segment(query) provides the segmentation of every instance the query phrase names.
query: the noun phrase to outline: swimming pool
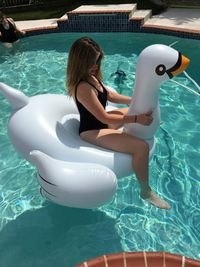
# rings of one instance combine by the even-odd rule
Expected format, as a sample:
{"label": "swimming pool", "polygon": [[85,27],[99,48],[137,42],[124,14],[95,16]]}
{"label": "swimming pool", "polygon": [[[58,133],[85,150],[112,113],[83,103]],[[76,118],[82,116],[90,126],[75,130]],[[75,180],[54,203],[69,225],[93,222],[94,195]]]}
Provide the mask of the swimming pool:
{"label": "swimming pool", "polygon": [[[19,156],[11,145],[7,136],[6,124],[11,111],[10,107],[6,100],[0,95],[1,110],[0,125],[0,185],[1,189],[0,200],[0,258],[2,267],[15,266],[65,266],[70,267],[85,260],[99,255],[123,251],[165,251],[185,255],[192,258],[200,259],[200,248],[199,241],[200,237],[199,208],[200,198],[199,179],[200,175],[199,150],[200,145],[199,136],[200,123],[199,112],[199,97],[171,82],[167,82],[161,86],[161,96],[160,100],[163,123],[157,134],[158,143],[155,155],[150,166],[151,185],[172,204],[172,209],[168,211],[159,210],[145,203],[137,197],[139,189],[136,180],[131,177],[126,177],[120,180],[117,194],[111,203],[94,210],[82,210],[62,207],[45,201],[39,194],[35,168]],[[84,34],[70,34],[64,33],[25,38],[21,41],[20,51],[11,56],[5,55],[0,47],[0,71],[1,81],[20,89],[28,95],[47,93],[65,93],[65,73],[67,53],[73,41]],[[130,96],[134,82],[135,65],[139,52],[145,47],[153,43],[174,44],[175,48],[191,59],[191,64],[187,71],[196,82],[200,83],[198,61],[200,50],[200,42],[195,40],[180,39],[175,37],[145,34],[121,33],[106,33],[90,34],[85,35],[93,37],[103,48],[106,55],[103,65],[103,71],[105,83]],[[182,74],[175,80],[192,88],[196,87]],[[125,80],[119,80],[115,73],[118,68],[126,73]]]}

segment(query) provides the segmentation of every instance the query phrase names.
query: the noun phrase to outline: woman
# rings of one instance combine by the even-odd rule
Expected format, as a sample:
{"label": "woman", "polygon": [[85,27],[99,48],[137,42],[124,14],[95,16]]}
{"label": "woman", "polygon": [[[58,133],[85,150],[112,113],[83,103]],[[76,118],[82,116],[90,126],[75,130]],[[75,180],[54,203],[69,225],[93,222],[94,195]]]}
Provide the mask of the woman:
{"label": "woman", "polygon": [[7,18],[1,11],[0,14],[0,39],[3,44],[6,48],[13,48],[13,43],[17,42],[19,40],[18,35],[24,35],[26,34],[25,31],[20,31],[22,30],[18,29],[13,19],[11,18]]}
{"label": "woman", "polygon": [[86,141],[93,144],[119,152],[127,153],[132,156],[132,166],[140,185],[141,190],[140,194],[141,198],[162,209],[169,209],[170,205],[165,201],[159,198],[151,189],[149,185],[148,178],[149,145],[144,141],[119,130],[117,129],[125,123],[139,123],[145,125],[151,124],[152,120],[151,111],[147,113],[138,115],[127,115],[128,110],[127,108],[123,108],[108,112],[105,110],[106,102],[109,101],[116,103],[126,104],[130,104],[131,98],[109,90],[103,85],[100,67],[103,56],[103,52],[97,43],[89,38],[86,37],[76,40],[72,46],[69,54],[67,70],[67,83],[69,96],[74,98],[80,114],[80,126],[79,133],[81,138]]}

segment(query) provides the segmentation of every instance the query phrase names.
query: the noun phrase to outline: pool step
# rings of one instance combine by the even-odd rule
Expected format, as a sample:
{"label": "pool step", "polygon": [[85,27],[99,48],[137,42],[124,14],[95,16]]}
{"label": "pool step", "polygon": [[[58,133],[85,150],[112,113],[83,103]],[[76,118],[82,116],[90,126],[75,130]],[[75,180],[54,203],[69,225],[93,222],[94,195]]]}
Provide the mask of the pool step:
{"label": "pool step", "polygon": [[69,14],[80,14],[78,15],[85,14],[100,14],[117,13],[128,13],[132,14],[137,8],[137,4],[120,4],[112,5],[114,4],[109,4],[107,5],[83,5],[69,12],[66,13]]}
{"label": "pool step", "polygon": [[135,10],[137,11],[133,12],[132,17],[131,15],[130,20],[140,20],[142,25],[150,18],[151,18],[152,14],[152,10]]}
{"label": "pool step", "polygon": [[152,15],[152,10],[137,10],[137,4],[118,4],[114,5],[110,4],[112,5],[83,5],[69,12],[66,13],[69,15],[83,15],[81,16],[94,15],[112,14],[123,13],[127,13],[129,16],[129,20],[134,20],[141,21],[141,25],[143,25]]}
{"label": "pool step", "polygon": [[102,5],[83,5],[71,11],[67,12],[65,16],[61,17],[58,21],[58,25],[59,29],[63,31],[76,32],[136,32],[140,31],[145,22],[152,16],[152,10],[137,10],[137,3],[134,4],[120,4],[112,5],[114,4]]}

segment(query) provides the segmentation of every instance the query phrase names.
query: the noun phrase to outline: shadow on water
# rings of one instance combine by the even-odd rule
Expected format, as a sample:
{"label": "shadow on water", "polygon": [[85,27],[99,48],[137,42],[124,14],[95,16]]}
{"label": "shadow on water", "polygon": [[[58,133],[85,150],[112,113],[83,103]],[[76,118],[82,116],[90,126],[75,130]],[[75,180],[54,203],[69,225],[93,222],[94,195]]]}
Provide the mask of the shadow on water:
{"label": "shadow on water", "polygon": [[72,267],[79,263],[84,261],[106,253],[113,253],[121,251],[120,240],[115,230],[115,221],[98,210],[87,210],[68,208],[52,204],[48,204],[47,206],[38,210],[28,211],[6,225],[1,233],[0,246],[0,251],[1,267],[14,267],[42,267],[46,266],[51,267]]}

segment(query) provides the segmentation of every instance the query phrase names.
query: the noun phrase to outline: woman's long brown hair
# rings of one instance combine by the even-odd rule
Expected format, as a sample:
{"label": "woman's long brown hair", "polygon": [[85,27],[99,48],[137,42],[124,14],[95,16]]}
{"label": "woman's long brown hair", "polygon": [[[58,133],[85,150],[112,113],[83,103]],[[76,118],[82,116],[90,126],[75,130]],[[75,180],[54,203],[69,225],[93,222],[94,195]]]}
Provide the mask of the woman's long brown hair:
{"label": "woman's long brown hair", "polygon": [[[67,75],[67,81],[68,95],[70,96],[74,96],[75,94],[75,89],[81,81],[87,81],[89,77],[89,71],[92,67],[92,66],[96,64],[96,60],[99,54],[99,60],[100,62],[103,57],[103,52],[99,46],[95,41],[90,38],[87,37],[83,37],[75,41],[72,46],[69,53],[66,77]],[[95,75],[98,80],[102,80],[102,76],[100,68],[100,64]]]}

